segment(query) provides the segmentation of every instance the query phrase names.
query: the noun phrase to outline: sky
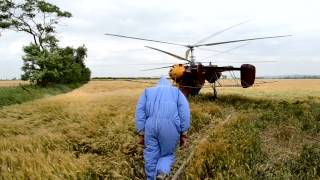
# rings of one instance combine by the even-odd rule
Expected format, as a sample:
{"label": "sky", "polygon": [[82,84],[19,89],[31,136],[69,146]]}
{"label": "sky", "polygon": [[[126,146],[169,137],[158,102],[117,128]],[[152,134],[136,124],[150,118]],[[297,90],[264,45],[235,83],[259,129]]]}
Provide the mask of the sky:
{"label": "sky", "polygon": [[[295,0],[226,0],[222,1],[214,0],[200,0],[196,1],[180,0],[137,0],[133,1],[125,0],[47,0],[74,15],[71,19],[63,19],[57,29],[57,35],[61,46],[70,46],[77,47],[84,44],[88,49],[87,66],[92,70],[92,77],[155,76],[168,75],[168,69],[164,69],[152,71],[141,71],[145,69],[159,67],[168,65],[182,62],[170,56],[144,47],[151,46],[183,56],[186,50],[184,47],[105,36],[104,33],[111,33],[158,40],[184,44],[192,44],[214,33],[236,24],[246,21],[248,22],[240,26],[233,28],[206,41],[206,43],[225,41],[265,36],[288,35],[292,36],[284,38],[260,40],[247,43],[237,43],[225,45],[213,46],[195,50],[196,61],[208,61],[221,66],[231,65],[237,67],[244,63],[249,63],[255,65],[257,69],[257,76],[298,75],[319,75],[320,67],[320,25],[319,21],[320,15],[320,1],[316,0],[301,1]],[[29,44],[32,40],[29,35],[10,31],[2,31],[0,38],[0,79],[20,78],[22,62],[22,47]],[[230,49],[235,49],[227,53],[219,53]]]}

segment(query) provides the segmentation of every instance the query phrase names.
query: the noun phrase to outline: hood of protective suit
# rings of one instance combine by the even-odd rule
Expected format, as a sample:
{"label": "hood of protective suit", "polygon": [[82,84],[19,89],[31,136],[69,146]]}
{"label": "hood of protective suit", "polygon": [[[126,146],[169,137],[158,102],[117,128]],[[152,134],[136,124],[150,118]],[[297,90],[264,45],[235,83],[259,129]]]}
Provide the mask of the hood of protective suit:
{"label": "hood of protective suit", "polygon": [[163,76],[162,77],[161,75],[160,80],[157,86],[171,86],[171,85],[170,81],[166,80],[168,79]]}

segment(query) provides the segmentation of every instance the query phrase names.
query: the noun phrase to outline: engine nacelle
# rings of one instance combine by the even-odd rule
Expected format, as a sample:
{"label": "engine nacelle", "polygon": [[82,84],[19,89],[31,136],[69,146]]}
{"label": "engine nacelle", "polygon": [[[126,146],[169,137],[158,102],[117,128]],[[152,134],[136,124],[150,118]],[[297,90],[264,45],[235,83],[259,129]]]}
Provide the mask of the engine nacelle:
{"label": "engine nacelle", "polygon": [[243,88],[247,88],[252,86],[254,84],[256,75],[256,70],[255,66],[248,64],[243,64],[241,67],[241,84]]}
{"label": "engine nacelle", "polygon": [[186,69],[185,68],[183,64],[176,64],[174,65],[173,65],[169,72],[169,74],[170,78],[176,82],[179,82],[182,78]]}

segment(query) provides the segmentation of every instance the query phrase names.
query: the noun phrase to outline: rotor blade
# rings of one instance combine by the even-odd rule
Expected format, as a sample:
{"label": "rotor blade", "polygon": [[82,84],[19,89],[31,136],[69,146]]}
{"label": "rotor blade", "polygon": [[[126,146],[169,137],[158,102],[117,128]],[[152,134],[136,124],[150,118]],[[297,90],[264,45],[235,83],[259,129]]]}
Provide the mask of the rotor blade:
{"label": "rotor blade", "polygon": [[209,36],[206,37],[202,39],[193,45],[195,46],[208,40],[209,39],[222,33],[233,28],[249,22],[250,21],[252,20],[248,20],[243,22],[242,22],[231,26],[227,28],[214,33]]}
{"label": "rotor blade", "polygon": [[166,65],[179,64],[177,63],[140,63],[142,64],[138,63],[136,64],[125,64],[125,65],[140,66],[146,66],[144,65],[149,66],[154,65],[152,66],[157,65]]}
{"label": "rotor blade", "polygon": [[236,68],[232,66],[205,66],[202,68],[207,69],[209,69],[214,70],[219,72],[228,71],[238,71],[242,69],[240,68]]}
{"label": "rotor blade", "polygon": [[179,44],[168,42],[155,40],[147,39],[142,38],[134,37],[127,36],[114,34],[107,33],[103,35],[118,37],[123,38],[133,39],[145,41],[155,42],[160,43],[174,45],[186,47],[186,45]]}
{"label": "rotor blade", "polygon": [[212,43],[204,44],[196,45],[193,47],[209,46],[211,46],[223,44],[234,43],[246,41],[258,40],[265,39],[278,38],[292,36],[290,35],[284,35],[282,36],[278,36],[266,37],[254,38],[244,39],[238,40],[228,41],[222,42]]}
{"label": "rotor blade", "polygon": [[188,62],[192,62],[189,60],[179,56],[166,51],[165,51],[155,48],[149,46],[145,46],[145,47],[161,52],[167,54],[176,58],[180,60],[187,61]]}
{"label": "rotor blade", "polygon": [[240,48],[249,44],[251,42],[245,42],[245,43],[238,46],[236,46],[232,48],[227,50],[214,55],[212,56],[218,56],[222,54],[228,53],[236,49]]}
{"label": "rotor blade", "polygon": [[142,71],[146,71],[155,70],[162,69],[171,68],[172,66],[173,65],[169,66],[161,67],[157,68],[147,69],[142,70]]}
{"label": "rotor blade", "polygon": [[166,65],[179,64],[178,62],[174,62],[172,63],[129,63],[123,64],[125,63],[121,63],[115,64],[117,63],[112,64],[108,64],[108,66],[149,66],[162,65]]}
{"label": "rotor blade", "polygon": [[220,56],[220,55],[228,53],[236,49],[240,48],[249,44],[251,42],[245,42],[245,43],[238,46],[236,46],[227,50],[219,52],[219,53],[206,57],[201,60],[208,59],[214,57]]}
{"label": "rotor blade", "polygon": [[224,51],[221,50],[209,49],[201,47],[202,48],[198,47],[199,50],[208,51],[214,52],[218,52],[219,53]]}
{"label": "rotor blade", "polygon": [[276,62],[278,61],[271,60],[269,61],[233,61],[229,62],[231,61],[221,62],[211,62],[213,61],[209,62],[208,61],[206,62],[201,61],[200,63],[237,63],[241,64],[256,63],[267,63]]}

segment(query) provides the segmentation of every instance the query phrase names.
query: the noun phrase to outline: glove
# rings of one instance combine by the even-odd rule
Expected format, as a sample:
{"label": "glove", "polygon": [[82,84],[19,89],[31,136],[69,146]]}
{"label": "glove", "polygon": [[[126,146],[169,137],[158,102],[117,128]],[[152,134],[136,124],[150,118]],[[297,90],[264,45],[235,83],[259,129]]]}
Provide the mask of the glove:
{"label": "glove", "polygon": [[188,138],[187,135],[188,134],[184,134],[184,133],[180,135],[180,147],[185,147],[187,143]]}
{"label": "glove", "polygon": [[144,135],[139,135],[139,144],[143,146],[144,146]]}

